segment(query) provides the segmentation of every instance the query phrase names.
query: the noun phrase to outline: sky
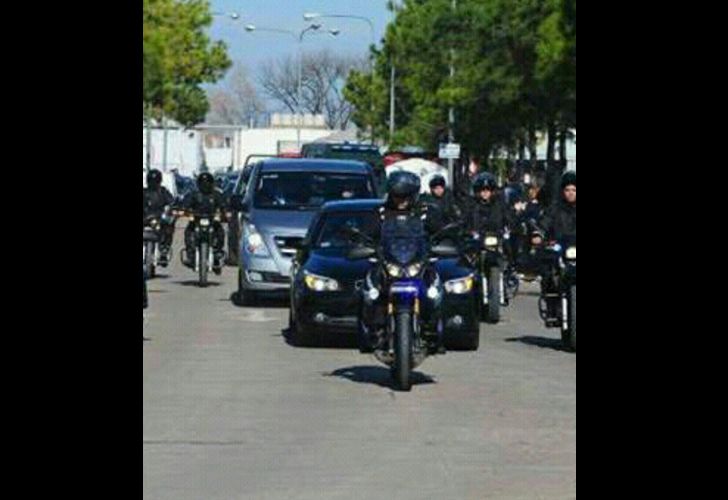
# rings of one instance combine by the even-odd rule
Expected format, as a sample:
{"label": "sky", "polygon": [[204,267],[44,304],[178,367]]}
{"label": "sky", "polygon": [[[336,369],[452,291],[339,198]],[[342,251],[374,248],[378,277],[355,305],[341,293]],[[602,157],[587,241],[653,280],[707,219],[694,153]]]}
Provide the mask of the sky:
{"label": "sky", "polygon": [[[298,44],[292,37],[283,34],[260,32],[249,33],[244,30],[244,25],[253,24],[261,28],[283,29],[299,32],[311,23],[304,22],[303,14],[307,12],[326,14],[340,14],[364,16],[370,18],[375,28],[375,39],[378,44],[392,15],[386,8],[386,0],[211,0],[211,11],[216,12],[236,12],[241,16],[236,22],[227,17],[215,16],[209,35],[215,40],[223,40],[228,46],[228,54],[235,64],[241,61],[255,75],[261,63],[272,58],[276,59],[284,56],[297,54]],[[342,30],[337,37],[317,35],[304,38],[304,51],[314,51],[324,48],[351,55],[366,55],[366,50],[371,41],[371,32],[367,22],[351,19],[319,19],[325,28]]]}

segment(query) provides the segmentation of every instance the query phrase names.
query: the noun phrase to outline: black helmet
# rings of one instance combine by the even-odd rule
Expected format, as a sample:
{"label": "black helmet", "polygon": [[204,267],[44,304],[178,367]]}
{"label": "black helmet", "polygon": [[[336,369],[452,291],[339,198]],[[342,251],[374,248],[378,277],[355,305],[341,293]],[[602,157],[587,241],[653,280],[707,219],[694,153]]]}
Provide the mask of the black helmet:
{"label": "black helmet", "polygon": [[151,189],[156,189],[160,187],[162,182],[162,173],[156,169],[152,169],[148,171],[146,178],[147,182],[147,187]]}
{"label": "black helmet", "polygon": [[202,172],[197,178],[197,186],[200,192],[204,194],[210,194],[213,192],[215,184],[215,180],[213,176],[208,172]]}
{"label": "black helmet", "polygon": [[497,182],[494,176],[488,172],[484,172],[477,175],[474,180],[473,185],[473,190],[474,194],[486,189],[493,191],[497,189]]}
{"label": "black helmet", "polygon": [[446,187],[446,182],[445,178],[441,175],[437,174],[438,175],[433,176],[430,181],[429,184],[430,189],[432,189],[438,186],[445,187]]}
{"label": "black helmet", "polygon": [[576,171],[567,171],[562,175],[561,182],[561,190],[565,189],[567,186],[572,185],[576,187]]}
{"label": "black helmet", "polygon": [[419,194],[421,185],[419,177],[411,172],[401,171],[397,171],[388,176],[386,187],[388,198],[394,197],[403,198],[409,198],[411,203],[415,202]]}

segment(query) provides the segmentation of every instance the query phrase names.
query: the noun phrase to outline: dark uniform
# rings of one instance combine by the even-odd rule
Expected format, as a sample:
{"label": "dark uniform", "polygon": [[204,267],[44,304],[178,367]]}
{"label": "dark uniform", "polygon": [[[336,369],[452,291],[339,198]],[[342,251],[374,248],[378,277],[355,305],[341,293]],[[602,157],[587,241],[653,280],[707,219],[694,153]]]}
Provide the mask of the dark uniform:
{"label": "dark uniform", "polygon": [[165,187],[161,186],[162,174],[158,170],[154,169],[147,174],[147,188],[143,188],[143,212],[144,224],[150,218],[154,218],[159,219],[160,223],[159,248],[161,254],[162,264],[166,262],[172,245],[175,226],[175,222],[174,218],[166,214],[167,208],[171,206],[175,201],[173,196]]}
{"label": "dark uniform", "polygon": [[211,245],[215,253],[215,261],[212,269],[218,274],[220,270],[220,261],[224,255],[223,247],[225,240],[225,232],[220,222],[214,220],[214,215],[224,213],[227,204],[221,191],[214,186],[215,182],[212,175],[207,172],[200,174],[197,181],[198,190],[187,194],[182,202],[182,208],[192,213],[195,217],[188,225],[185,231],[186,259],[185,263],[188,267],[193,265],[192,258],[195,254],[196,245],[195,236],[195,228],[199,218],[204,217],[211,219],[213,235]]}

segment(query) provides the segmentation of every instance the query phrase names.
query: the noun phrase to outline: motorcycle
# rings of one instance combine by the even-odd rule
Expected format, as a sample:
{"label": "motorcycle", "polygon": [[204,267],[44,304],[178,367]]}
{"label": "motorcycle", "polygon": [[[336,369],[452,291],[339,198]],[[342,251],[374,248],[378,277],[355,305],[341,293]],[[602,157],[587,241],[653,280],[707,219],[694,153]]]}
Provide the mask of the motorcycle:
{"label": "motorcycle", "polygon": [[468,245],[469,249],[468,254],[471,265],[479,270],[482,291],[481,295],[482,299],[481,318],[490,323],[499,323],[501,314],[501,308],[509,305],[510,301],[518,291],[518,277],[511,267],[505,265],[504,248],[504,238],[501,234],[494,232],[487,232],[483,234],[478,233],[472,234],[472,239]]}
{"label": "motorcycle", "polygon": [[198,274],[198,285],[203,288],[208,286],[208,274],[212,271],[215,260],[213,240],[214,236],[214,225],[221,223],[221,214],[209,215],[201,215],[189,214],[190,219],[190,223],[194,223],[195,256],[191,259],[186,255],[187,249],[183,248],[180,255],[183,265],[187,265],[185,261],[192,262],[191,268]]}
{"label": "motorcycle", "polygon": [[[350,260],[368,259],[375,265],[361,285],[362,307],[359,320],[360,342],[371,347],[362,352],[372,352],[379,361],[390,367],[395,387],[403,391],[411,390],[412,381],[411,372],[424,361],[428,355],[443,352],[442,341],[444,330],[440,312],[443,296],[443,286],[433,264],[440,258],[459,256],[457,247],[443,244],[432,245],[432,241],[426,236],[421,220],[400,217],[387,220],[382,224],[380,241],[376,243],[372,239],[353,228],[346,229],[360,244],[351,249],[347,256]],[[380,322],[365,317],[365,311],[382,311],[384,316]]]}
{"label": "motorcycle", "polygon": [[148,218],[144,221],[143,234],[143,264],[145,275],[148,279],[155,277],[156,272],[156,268],[159,263],[160,256],[159,245],[159,236],[161,225],[159,218],[154,216]]}
{"label": "motorcycle", "polygon": [[[552,286],[543,287],[539,303],[539,313],[546,327],[560,327],[563,346],[576,351],[576,236],[561,239],[557,242],[551,242],[543,247],[542,254],[542,259],[544,263],[544,280]],[[549,308],[549,303],[557,306]]]}

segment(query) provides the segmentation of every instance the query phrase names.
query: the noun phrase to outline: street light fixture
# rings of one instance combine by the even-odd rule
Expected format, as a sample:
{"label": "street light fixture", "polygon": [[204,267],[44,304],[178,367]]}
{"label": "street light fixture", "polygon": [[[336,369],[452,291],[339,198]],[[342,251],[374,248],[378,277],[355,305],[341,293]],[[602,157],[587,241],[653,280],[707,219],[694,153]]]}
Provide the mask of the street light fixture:
{"label": "street light fixture", "polygon": [[[249,33],[260,31],[286,34],[292,36],[298,41],[299,51],[298,77],[297,86],[297,104],[298,108],[297,125],[297,143],[300,151],[301,147],[302,97],[302,68],[303,64],[302,43],[306,33],[314,31],[318,32],[323,26],[321,23],[314,23],[303,29],[298,35],[294,31],[272,28],[260,28],[252,24],[248,24],[243,28]],[[334,37],[338,36],[342,32],[336,28],[327,30],[327,33]],[[320,35],[325,33],[316,33]]]}

